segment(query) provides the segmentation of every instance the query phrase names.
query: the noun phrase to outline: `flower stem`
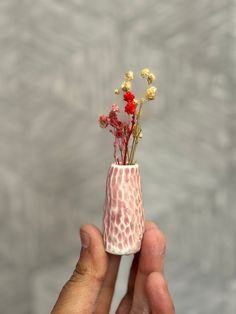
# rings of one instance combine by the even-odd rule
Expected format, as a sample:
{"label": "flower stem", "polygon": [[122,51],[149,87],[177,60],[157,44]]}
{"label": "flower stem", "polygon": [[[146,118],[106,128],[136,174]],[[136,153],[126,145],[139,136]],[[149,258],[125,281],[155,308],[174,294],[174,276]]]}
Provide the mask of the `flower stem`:
{"label": "flower stem", "polygon": [[133,127],[135,123],[135,114],[133,114],[132,118],[131,127],[129,131],[128,132],[126,139],[125,146],[125,150],[123,162],[123,165],[127,165],[126,164],[127,155],[128,155],[128,159],[129,159],[129,155],[128,148],[129,140],[132,133]]}
{"label": "flower stem", "polygon": [[[133,164],[134,160],[133,161],[135,152],[138,142],[138,140],[140,133],[140,131],[137,135],[133,136],[133,140],[131,148],[130,157],[130,164]],[[139,126],[139,122],[142,109],[143,102],[141,102],[139,108],[138,114],[137,115],[136,124],[137,128]]]}
{"label": "flower stem", "polygon": [[133,136],[133,139],[130,152],[129,159],[129,164],[132,164],[132,157],[134,146],[134,141],[135,143],[134,138]]}

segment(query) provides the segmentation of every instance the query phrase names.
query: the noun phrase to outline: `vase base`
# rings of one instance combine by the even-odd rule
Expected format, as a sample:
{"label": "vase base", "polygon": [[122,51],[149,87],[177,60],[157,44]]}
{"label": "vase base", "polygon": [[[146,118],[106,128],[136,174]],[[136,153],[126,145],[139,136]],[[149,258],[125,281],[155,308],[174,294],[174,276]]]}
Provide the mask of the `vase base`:
{"label": "vase base", "polygon": [[140,251],[140,248],[136,249],[130,249],[122,250],[112,249],[114,250],[110,249],[105,249],[106,252],[114,255],[129,255],[134,254]]}

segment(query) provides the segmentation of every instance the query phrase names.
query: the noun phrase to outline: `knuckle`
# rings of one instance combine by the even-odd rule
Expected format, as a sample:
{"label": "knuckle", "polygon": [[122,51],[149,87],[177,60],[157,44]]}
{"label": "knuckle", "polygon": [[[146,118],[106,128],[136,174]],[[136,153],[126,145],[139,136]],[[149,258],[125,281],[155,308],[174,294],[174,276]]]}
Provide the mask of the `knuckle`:
{"label": "knuckle", "polygon": [[98,282],[103,282],[105,278],[105,273],[102,271],[96,271],[93,267],[89,267],[89,265],[84,264],[79,261],[77,264],[75,269],[70,279],[71,282],[84,281],[95,280]]}
{"label": "knuckle", "polygon": [[87,265],[84,263],[83,263],[79,260],[74,271],[75,274],[79,275],[84,277],[84,276],[90,272],[90,270],[88,266],[89,265]]}
{"label": "knuckle", "polygon": [[146,304],[137,306],[133,305],[131,309],[130,314],[141,314],[139,313],[145,314],[149,314],[150,312],[149,306]]}
{"label": "knuckle", "polygon": [[90,276],[98,282],[103,283],[105,279],[105,274],[103,273],[94,273]]}

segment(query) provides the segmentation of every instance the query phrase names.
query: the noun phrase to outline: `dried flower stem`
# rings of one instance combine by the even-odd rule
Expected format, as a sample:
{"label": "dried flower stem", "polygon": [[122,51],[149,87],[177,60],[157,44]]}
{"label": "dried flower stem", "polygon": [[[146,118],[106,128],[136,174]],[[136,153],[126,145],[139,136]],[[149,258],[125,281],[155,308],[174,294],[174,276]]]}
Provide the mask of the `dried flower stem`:
{"label": "dried flower stem", "polygon": [[130,152],[129,159],[129,164],[132,165],[133,163],[133,156],[134,154],[133,153],[135,140],[134,142],[134,136],[133,139]]}
{"label": "dried flower stem", "polygon": [[[133,164],[134,160],[133,161],[135,152],[138,142],[139,137],[141,130],[137,135],[133,136],[133,139],[131,149],[130,158],[129,163],[132,164]],[[139,122],[142,109],[143,103],[142,101],[139,106],[139,108],[136,120],[136,124],[139,128]]]}
{"label": "dried flower stem", "polygon": [[125,152],[123,161],[123,165],[126,165],[127,153],[128,155],[128,159],[129,161],[129,157],[128,146],[130,137],[132,133],[135,122],[135,114],[133,114],[132,119],[131,126],[130,130],[129,130],[126,138],[125,147]]}

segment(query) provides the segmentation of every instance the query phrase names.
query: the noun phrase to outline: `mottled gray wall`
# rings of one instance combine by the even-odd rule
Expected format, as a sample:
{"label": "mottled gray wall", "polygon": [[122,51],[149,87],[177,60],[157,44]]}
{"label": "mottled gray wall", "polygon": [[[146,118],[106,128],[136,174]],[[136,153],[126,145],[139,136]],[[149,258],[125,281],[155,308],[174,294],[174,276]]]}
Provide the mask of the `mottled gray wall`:
{"label": "mottled gray wall", "polygon": [[[119,83],[124,71],[130,69],[137,71],[144,66],[150,67],[158,77],[159,100],[147,106],[143,119],[144,138],[137,156],[142,173],[144,203],[147,218],[156,221],[166,234],[168,245],[166,272],[176,305],[177,312],[190,314],[211,313],[232,314],[236,309],[234,298],[236,294],[236,211],[236,166],[235,41],[235,0],[166,0],[94,1],[72,0],[0,0],[0,7],[0,312],[6,314],[39,314],[48,313],[62,284],[70,274],[80,249],[78,229],[82,223],[89,222],[101,225],[101,213],[104,196],[104,185],[107,168],[112,160],[111,138],[97,127],[97,114],[107,111],[114,99],[112,91]],[[130,259],[125,257],[117,288],[116,302],[125,288],[123,282]]]}

